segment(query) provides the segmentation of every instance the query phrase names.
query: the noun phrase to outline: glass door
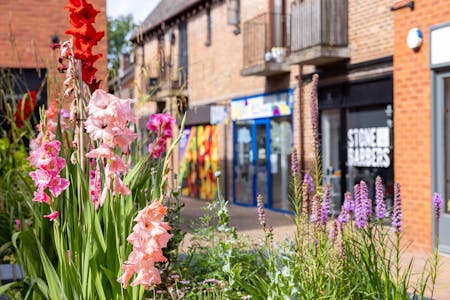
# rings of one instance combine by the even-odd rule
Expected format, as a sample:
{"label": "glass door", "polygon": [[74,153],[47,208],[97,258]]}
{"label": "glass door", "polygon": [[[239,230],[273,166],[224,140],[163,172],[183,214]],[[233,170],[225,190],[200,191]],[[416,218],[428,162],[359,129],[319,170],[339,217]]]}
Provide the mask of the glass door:
{"label": "glass door", "polygon": [[258,194],[262,195],[264,200],[265,206],[271,207],[271,189],[270,156],[270,124],[268,119],[260,119],[260,120],[237,122],[234,123],[234,132],[233,185],[234,203],[246,205],[256,205],[256,198]]}
{"label": "glass door", "polygon": [[433,106],[433,157],[433,190],[440,193],[444,200],[443,206],[441,210],[441,216],[438,224],[435,223],[435,218],[433,218],[435,232],[439,229],[439,249],[444,252],[450,253],[450,72],[444,74],[440,74],[435,77],[435,102]]}
{"label": "glass door", "polygon": [[252,134],[252,123],[235,123],[234,128],[234,154],[233,158],[234,162],[233,175],[233,183],[234,201],[241,204],[253,205],[254,200],[253,193],[253,180],[254,174],[253,157]]}
{"label": "glass door", "polygon": [[258,194],[262,195],[264,200],[265,206],[271,206],[271,186],[269,186],[270,180],[270,167],[269,163],[270,153],[270,132],[269,123],[267,119],[255,121],[254,128],[254,135],[255,163],[255,199]]}

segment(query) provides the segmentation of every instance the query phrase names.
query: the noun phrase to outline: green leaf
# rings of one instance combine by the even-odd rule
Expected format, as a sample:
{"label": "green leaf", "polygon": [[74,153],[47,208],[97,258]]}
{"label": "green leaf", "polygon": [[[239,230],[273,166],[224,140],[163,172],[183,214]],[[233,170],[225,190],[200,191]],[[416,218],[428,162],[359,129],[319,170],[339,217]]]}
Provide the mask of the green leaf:
{"label": "green leaf", "polygon": [[15,287],[13,286],[17,284],[17,282],[13,282],[3,285],[0,286],[0,296],[6,293],[10,288]]}
{"label": "green leaf", "polygon": [[49,289],[49,299],[67,299],[58,276],[57,273],[48,257],[39,241],[36,240],[42,264],[48,285]]}

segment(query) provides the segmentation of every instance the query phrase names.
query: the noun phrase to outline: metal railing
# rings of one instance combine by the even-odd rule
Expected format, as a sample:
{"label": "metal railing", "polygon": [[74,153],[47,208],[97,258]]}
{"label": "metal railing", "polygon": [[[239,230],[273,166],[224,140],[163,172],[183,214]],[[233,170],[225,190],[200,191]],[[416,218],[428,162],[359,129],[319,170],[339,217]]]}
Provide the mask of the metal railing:
{"label": "metal railing", "polygon": [[244,21],[243,42],[243,55],[244,59],[243,64],[244,68],[247,68],[262,64],[269,62],[283,62],[288,54],[290,46],[290,38],[289,15],[285,14],[269,13],[263,13],[245,22]]}

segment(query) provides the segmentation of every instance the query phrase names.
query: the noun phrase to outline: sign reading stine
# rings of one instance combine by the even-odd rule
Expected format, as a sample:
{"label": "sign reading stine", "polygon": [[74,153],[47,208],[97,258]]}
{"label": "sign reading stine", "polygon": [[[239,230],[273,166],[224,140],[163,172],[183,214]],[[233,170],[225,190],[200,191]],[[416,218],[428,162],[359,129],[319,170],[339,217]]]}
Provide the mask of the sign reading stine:
{"label": "sign reading stine", "polygon": [[352,128],[347,131],[347,165],[355,167],[379,167],[388,168],[390,165],[390,134],[389,127],[373,127],[369,128]]}

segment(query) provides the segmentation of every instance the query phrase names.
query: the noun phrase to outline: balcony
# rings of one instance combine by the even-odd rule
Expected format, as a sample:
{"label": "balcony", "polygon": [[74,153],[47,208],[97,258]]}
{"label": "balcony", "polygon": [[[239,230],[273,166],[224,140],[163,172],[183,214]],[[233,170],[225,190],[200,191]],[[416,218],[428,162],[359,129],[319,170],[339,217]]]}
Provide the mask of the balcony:
{"label": "balcony", "polygon": [[348,0],[303,0],[294,2],[291,7],[291,14],[292,18],[291,27],[291,52],[288,60],[290,64],[300,64],[321,65],[348,59],[351,55],[348,46]]}
{"label": "balcony", "polygon": [[244,40],[243,51],[243,68],[241,71],[241,76],[271,76],[290,72],[290,67],[286,60],[289,49],[289,16],[284,14],[268,13],[264,13],[244,23],[243,40]]}

